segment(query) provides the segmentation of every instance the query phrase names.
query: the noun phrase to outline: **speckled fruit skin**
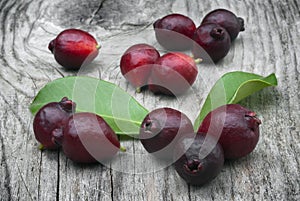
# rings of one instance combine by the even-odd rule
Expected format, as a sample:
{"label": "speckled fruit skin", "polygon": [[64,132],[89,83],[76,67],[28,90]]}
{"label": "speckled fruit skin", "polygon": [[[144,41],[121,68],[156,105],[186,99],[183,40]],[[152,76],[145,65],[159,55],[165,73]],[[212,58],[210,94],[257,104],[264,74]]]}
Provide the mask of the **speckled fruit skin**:
{"label": "speckled fruit skin", "polygon": [[179,141],[175,149],[174,156],[177,159],[179,154],[185,153],[174,163],[175,170],[188,184],[200,186],[206,184],[212,180],[220,173],[222,168],[224,164],[224,155],[223,150],[219,143],[215,144],[210,153],[204,157],[205,158],[200,157],[200,151],[204,144],[204,137],[201,135],[195,135],[193,132],[186,137]]}
{"label": "speckled fruit skin", "polygon": [[259,138],[259,126],[262,122],[256,117],[256,113],[237,104],[229,104],[221,106],[214,110],[209,113],[204,119],[198,130],[198,133],[206,133],[216,138],[220,137],[219,138],[219,142],[223,148],[226,159],[237,159],[245,156],[252,152],[256,146],[258,142]]}
{"label": "speckled fruit skin", "polygon": [[236,39],[239,33],[240,32],[245,30],[244,25],[244,21],[241,17],[237,17],[235,14],[228,10],[224,9],[216,9],[207,14],[202,21],[201,24],[210,23],[215,23],[225,28],[229,34],[232,41]]}
{"label": "speckled fruit skin", "polygon": [[193,21],[188,17],[180,14],[174,13],[157,20],[153,25],[155,33],[156,38],[159,44],[163,47],[168,50],[176,50],[176,51],[189,49],[191,47],[193,34],[196,28],[196,27]]}
{"label": "speckled fruit skin", "polygon": [[86,112],[76,113],[69,118],[65,126],[63,134],[63,141],[62,145],[63,151],[68,158],[75,162],[82,163],[92,163],[99,162],[111,159],[119,150],[120,146],[117,136],[114,132],[104,120],[99,116],[95,114]]}
{"label": "speckled fruit skin", "polygon": [[188,133],[193,132],[193,127],[192,123],[188,117],[184,114],[177,110],[170,108],[159,108],[152,111],[145,117],[141,125],[139,138],[142,144],[147,151],[147,152],[151,153],[158,158],[165,159],[172,159],[173,157],[174,146],[179,138],[184,135]]}
{"label": "speckled fruit skin", "polygon": [[196,79],[198,72],[198,70],[194,59],[187,55],[183,53],[177,52],[171,52],[166,54],[161,57],[156,61],[154,66],[153,66],[151,74],[149,78],[149,90],[155,94],[176,95],[180,95],[186,92],[193,84]]}
{"label": "speckled fruit skin", "polygon": [[152,68],[152,66],[155,62],[160,56],[159,52],[152,46],[151,46],[147,44],[136,44],[127,49],[123,55],[122,56],[120,62],[120,67],[122,75],[138,90],[136,91],[140,91],[140,88],[147,85],[149,76]]}
{"label": "speckled fruit skin", "polygon": [[56,61],[65,68],[69,70],[78,70],[81,66],[86,65],[90,63],[95,59],[98,54],[100,46],[98,44],[96,40],[92,35],[85,31],[78,29],[67,29],[62,31],[58,36],[49,43],[48,48],[54,55]]}
{"label": "speckled fruit skin", "polygon": [[208,60],[204,58],[203,57],[203,52],[200,48],[199,50],[199,46],[205,50],[206,52],[214,62],[217,62],[223,58],[227,55],[230,49],[231,44],[231,40],[229,35],[225,28],[222,27],[217,24],[211,23],[205,23],[207,24],[203,24],[197,28],[194,34],[193,38],[195,42],[193,45],[193,54],[195,58],[202,58],[206,61]]}
{"label": "speckled fruit skin", "polygon": [[48,149],[58,149],[60,146],[62,135],[62,129],[65,123],[69,117],[75,109],[75,103],[65,97],[59,102],[52,102],[47,104],[40,109],[35,116],[33,122],[33,128],[36,140],[42,144],[43,148]]}

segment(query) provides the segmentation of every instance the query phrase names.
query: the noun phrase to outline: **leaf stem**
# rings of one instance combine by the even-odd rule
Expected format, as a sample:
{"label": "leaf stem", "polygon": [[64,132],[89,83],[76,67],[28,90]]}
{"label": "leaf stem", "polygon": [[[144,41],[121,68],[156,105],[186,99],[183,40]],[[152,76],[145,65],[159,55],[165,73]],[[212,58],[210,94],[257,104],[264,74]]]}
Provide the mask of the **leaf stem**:
{"label": "leaf stem", "polygon": [[120,146],[120,151],[122,152],[126,152],[126,148],[122,146]]}
{"label": "leaf stem", "polygon": [[198,58],[194,60],[196,64],[198,64],[202,62],[204,60],[200,58]]}
{"label": "leaf stem", "polygon": [[137,93],[141,93],[141,87],[137,87],[136,90]]}
{"label": "leaf stem", "polygon": [[40,144],[38,147],[39,150],[43,151],[45,149],[44,145]]}

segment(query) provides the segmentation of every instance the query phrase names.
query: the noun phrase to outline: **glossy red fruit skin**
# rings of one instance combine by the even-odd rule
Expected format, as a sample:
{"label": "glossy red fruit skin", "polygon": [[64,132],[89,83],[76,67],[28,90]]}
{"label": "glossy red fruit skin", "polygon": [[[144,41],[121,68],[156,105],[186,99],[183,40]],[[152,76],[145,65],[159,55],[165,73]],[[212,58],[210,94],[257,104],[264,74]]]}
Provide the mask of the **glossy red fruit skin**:
{"label": "glossy red fruit skin", "polygon": [[256,116],[255,112],[249,110],[237,104],[229,104],[221,106],[214,110],[209,113],[204,119],[198,130],[198,133],[206,133],[211,136],[219,139],[219,142],[223,148],[225,157],[227,159],[237,159],[245,156],[252,152],[255,148],[258,142],[259,138],[259,126],[261,122]]}
{"label": "glossy red fruit skin", "polygon": [[180,95],[186,92],[193,84],[196,79],[198,71],[195,60],[189,56],[183,53],[179,52],[171,52],[164,55],[158,59],[153,67],[149,80],[149,84],[148,88],[155,94],[163,94],[172,96],[175,95]]}
{"label": "glossy red fruit skin", "polygon": [[62,130],[66,121],[72,114],[75,109],[75,103],[65,97],[59,102],[52,102],[47,104],[40,109],[35,116],[33,122],[33,128],[36,140],[42,144],[43,148],[48,149],[58,149],[60,146],[62,135]]}
{"label": "glossy red fruit skin", "polygon": [[63,134],[63,138],[62,145],[63,151],[66,156],[73,161],[79,163],[91,163],[100,162],[111,159],[119,150],[120,146],[117,136],[107,123],[103,119],[103,118],[95,114],[87,112],[83,112],[79,113],[76,113],[70,117],[66,123]]}
{"label": "glossy red fruit skin", "polygon": [[245,30],[244,25],[244,21],[241,17],[237,17],[235,14],[228,10],[224,9],[216,9],[207,14],[202,21],[201,24],[210,23],[215,23],[225,28],[229,34],[232,41],[236,39],[239,33],[240,32]]}
{"label": "glossy red fruit skin", "polygon": [[[202,135],[195,135],[193,132],[179,141],[175,149],[174,158],[178,158],[174,164],[175,169],[179,176],[183,178],[188,184],[194,185],[201,186],[211,181],[220,173],[222,168],[224,164],[224,155],[223,150],[219,143],[216,143],[214,147],[210,148],[211,150],[206,156],[202,158],[201,151],[203,147],[209,145],[204,145],[205,139]],[[179,158],[178,155],[183,155]]]}
{"label": "glossy red fruit skin", "polygon": [[153,25],[155,31],[155,35],[158,42],[161,46],[168,50],[175,50],[177,51],[189,49],[191,47],[193,34],[196,28],[195,24],[194,23],[189,17],[179,14],[175,13],[176,14],[171,14],[157,20]]}
{"label": "glossy red fruit skin", "polygon": [[[209,56],[214,62],[217,62],[223,58],[228,54],[231,44],[231,40],[229,35],[225,28],[222,27],[216,24],[210,23],[205,23],[207,24],[203,24],[197,28],[194,34],[193,38],[195,42],[193,45],[193,54],[195,58],[201,58],[205,61],[206,61],[210,60],[206,58],[205,57],[201,48],[203,48]],[[201,47],[199,50],[199,46]]]}
{"label": "glossy red fruit skin", "polygon": [[147,44],[136,44],[127,49],[123,55],[122,56],[120,62],[120,67],[122,75],[139,91],[140,88],[147,85],[149,76],[152,68],[152,66],[155,62],[160,56],[159,52],[152,46]]}
{"label": "glossy red fruit skin", "polygon": [[78,70],[81,66],[86,65],[90,63],[95,59],[98,54],[99,50],[99,46],[96,40],[92,35],[85,31],[78,29],[67,29],[58,34],[58,36],[49,43],[48,48],[54,55],[56,61],[61,65],[68,70]]}
{"label": "glossy red fruit skin", "polygon": [[168,160],[173,158],[174,147],[178,140],[183,136],[188,133],[193,132],[193,127],[192,123],[188,117],[184,114],[177,110],[170,108],[165,107],[163,108],[159,108],[152,111],[145,117],[141,125],[139,137],[142,144],[146,150],[148,152],[152,154],[156,157],[162,159],[166,159]]}

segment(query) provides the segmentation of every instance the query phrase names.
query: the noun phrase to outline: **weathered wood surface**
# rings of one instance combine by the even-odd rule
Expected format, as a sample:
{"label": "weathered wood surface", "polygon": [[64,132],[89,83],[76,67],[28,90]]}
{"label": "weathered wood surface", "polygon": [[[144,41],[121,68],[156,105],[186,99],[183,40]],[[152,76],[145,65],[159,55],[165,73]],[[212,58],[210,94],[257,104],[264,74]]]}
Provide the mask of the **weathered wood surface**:
{"label": "weathered wood surface", "polygon": [[[65,1],[59,0],[32,1],[26,0],[0,0],[0,7],[0,119],[0,200],[138,200],[300,200],[300,166],[299,162],[300,148],[299,102],[300,14],[299,1],[291,0],[271,0],[267,1],[249,0],[241,1],[225,0],[210,1],[180,0],[169,1],[135,0],[122,1],[116,0]],[[153,167],[155,171],[142,173],[143,162],[138,158],[121,165],[125,169],[111,168],[99,165],[88,166],[78,165],[67,159],[61,152],[39,151],[32,129],[32,116],[27,108],[39,90],[48,82],[64,75],[76,75],[76,73],[64,71],[54,60],[53,56],[47,49],[48,44],[61,30],[72,27],[84,29],[92,33],[103,46],[98,56],[86,74],[116,83],[134,96],[139,101],[150,110],[162,106],[170,106],[181,110],[194,120],[203,103],[204,98],[213,84],[223,73],[235,70],[239,70],[267,75],[275,71],[280,85],[275,88],[268,88],[244,100],[243,105],[256,111],[262,120],[261,137],[258,146],[252,154],[242,159],[226,163],[222,172],[214,181],[202,187],[188,186],[176,173],[172,166],[161,169]],[[232,47],[228,56],[214,68],[199,65],[199,79],[187,97],[189,101],[183,98],[176,100],[153,96],[149,93],[136,94],[120,74],[118,64],[120,56],[127,47],[136,43],[145,42],[160,47],[155,41],[151,25],[155,19],[170,13],[177,12],[190,16],[198,24],[207,11],[220,7],[227,8],[245,18],[246,31],[239,35]],[[138,141],[121,141],[128,149],[128,154],[138,154],[144,151]]]}

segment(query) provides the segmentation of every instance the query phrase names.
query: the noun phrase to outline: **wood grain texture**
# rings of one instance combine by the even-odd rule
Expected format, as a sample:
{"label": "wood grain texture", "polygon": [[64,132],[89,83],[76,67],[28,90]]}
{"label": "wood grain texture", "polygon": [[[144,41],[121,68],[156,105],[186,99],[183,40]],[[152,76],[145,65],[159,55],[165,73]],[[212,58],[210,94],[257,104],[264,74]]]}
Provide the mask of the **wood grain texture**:
{"label": "wood grain texture", "polygon": [[[111,200],[115,201],[124,200],[188,200],[300,200],[300,166],[299,161],[300,149],[299,84],[300,32],[300,6],[297,0],[270,0],[266,1],[252,0],[239,1],[227,0],[206,1],[186,0],[161,1],[145,0],[93,0],[87,1],[39,0],[35,1],[25,0],[0,0],[0,7],[0,185],[0,200]],[[244,100],[241,104],[257,112],[262,120],[260,140],[255,151],[248,156],[239,160],[227,162],[220,175],[210,183],[202,187],[189,186],[178,176],[172,166],[162,168],[153,161],[142,162],[144,149],[138,140],[122,140],[122,145],[128,148],[127,154],[132,155],[129,161],[121,160],[109,167],[98,165],[86,166],[76,164],[66,158],[62,152],[39,151],[32,129],[32,116],[27,108],[37,93],[47,82],[63,76],[76,75],[88,75],[116,83],[124,89],[150,110],[163,106],[176,108],[186,113],[194,121],[208,92],[216,80],[224,73],[237,70],[245,71],[265,75],[275,72],[278,78],[279,87],[266,89]],[[186,95],[176,100],[164,97],[154,96],[150,93],[135,94],[134,89],[124,80],[119,70],[119,60],[122,53],[131,45],[143,42],[156,46],[163,54],[163,50],[156,42],[152,28],[154,20],[167,14],[177,12],[190,16],[198,26],[206,12],[220,7],[229,9],[245,19],[246,31],[240,34],[226,57],[214,67],[199,65],[199,75],[197,81]],[[88,69],[78,73],[66,71],[57,64],[47,47],[49,42],[62,30],[71,27],[80,28],[89,31],[103,45],[99,55]],[[143,173],[143,169],[148,169],[149,173]]]}

